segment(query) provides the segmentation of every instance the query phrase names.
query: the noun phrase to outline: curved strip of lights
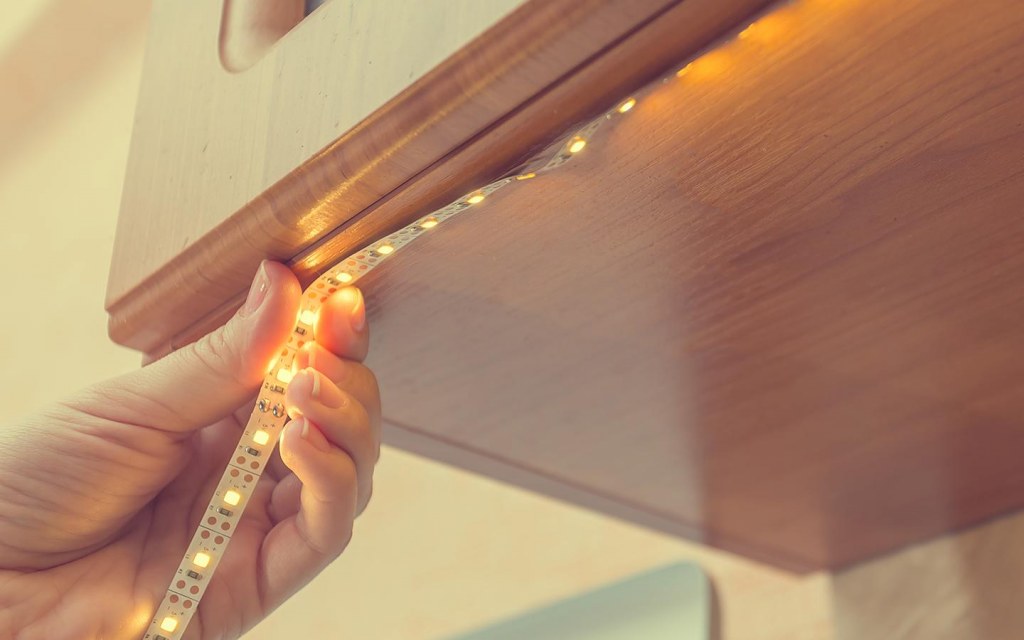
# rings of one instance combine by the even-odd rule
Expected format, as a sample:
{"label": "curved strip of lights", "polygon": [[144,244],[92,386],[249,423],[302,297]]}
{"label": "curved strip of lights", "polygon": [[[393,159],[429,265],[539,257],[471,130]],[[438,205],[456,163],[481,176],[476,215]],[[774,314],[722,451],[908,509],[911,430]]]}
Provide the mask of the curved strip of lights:
{"label": "curved strip of lights", "polygon": [[537,168],[527,168],[482,187],[347,257],[326,271],[304,291],[296,325],[261,387],[257,401],[241,437],[192,539],[142,640],[174,640],[181,637],[195,612],[225,551],[286,422],[285,392],[294,374],[293,364],[297,351],[312,338],[312,332],[321,303],[337,289],[354,283],[416,239],[466,210],[480,204],[491,194],[505,186],[534,178],[563,164],[584,149],[590,136],[609,118],[629,111],[637,102],[631,97],[606,114],[578,130],[545,161],[532,163]]}
{"label": "curved strip of lights", "polygon": [[[206,588],[229,544],[240,518],[288,419],[284,400],[286,390],[294,374],[293,364],[297,351],[312,338],[313,326],[322,303],[337,289],[354,283],[416,239],[463,212],[480,204],[491,194],[506,186],[529,180],[561,166],[585,148],[593,135],[603,123],[628,112],[637,104],[638,94],[621,102],[515,172],[470,193],[352,254],[328,269],[304,291],[296,326],[264,381],[251,416],[197,529],[142,640],[178,640],[197,610]],[[672,76],[683,78],[705,60],[699,57],[661,80],[666,83]],[[739,40],[748,39],[761,20],[738,32]],[[658,82],[652,82],[643,92],[651,90]]]}

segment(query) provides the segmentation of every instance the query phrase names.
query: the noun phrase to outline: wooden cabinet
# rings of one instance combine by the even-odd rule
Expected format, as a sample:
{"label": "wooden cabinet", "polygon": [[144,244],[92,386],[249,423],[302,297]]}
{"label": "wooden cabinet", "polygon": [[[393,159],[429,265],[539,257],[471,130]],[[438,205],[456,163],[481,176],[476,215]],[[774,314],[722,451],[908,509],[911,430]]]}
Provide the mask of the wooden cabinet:
{"label": "wooden cabinet", "polygon": [[371,71],[346,19],[359,3],[330,0],[244,72],[224,72],[215,55],[221,9],[196,2],[157,2],[108,297],[114,339],[150,353],[182,345],[221,322],[240,304],[256,264],[265,257],[287,260],[306,281],[357,248],[501,175],[654,80],[630,113],[597,130],[584,152],[556,172],[499,191],[477,209],[410,247],[363,280],[373,327],[372,365],[381,378],[387,422],[385,439],[392,444],[658,528],[794,569],[836,568],[1018,508],[1024,501],[1024,475],[1017,461],[1024,401],[1022,318],[1024,114],[1024,14],[1014,2],[811,0],[767,6],[756,0],[528,1],[481,16],[479,3],[465,2],[466,27],[430,57],[406,40]]}

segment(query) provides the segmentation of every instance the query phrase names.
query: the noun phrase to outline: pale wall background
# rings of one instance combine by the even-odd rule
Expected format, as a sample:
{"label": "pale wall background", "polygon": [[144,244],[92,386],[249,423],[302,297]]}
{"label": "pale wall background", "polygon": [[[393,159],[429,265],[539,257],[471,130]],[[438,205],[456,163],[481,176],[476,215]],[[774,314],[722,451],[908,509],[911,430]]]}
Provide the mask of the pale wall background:
{"label": "pale wall background", "polygon": [[[668,562],[695,559],[710,573],[721,597],[727,639],[829,640],[837,635],[846,638],[1013,638],[1024,625],[1024,608],[1016,605],[1024,586],[1024,555],[1019,551],[1024,522],[1018,517],[884,558],[833,579],[826,575],[794,576],[736,557],[647,531],[388,448],[383,452],[373,504],[357,525],[355,541],[340,561],[247,637],[260,640],[291,638],[428,639],[470,629]],[[142,0],[31,0],[0,7],[0,253],[5,275],[0,320],[0,387],[2,391],[1,423],[85,384],[138,366],[138,356],[108,342],[102,304],[143,53],[148,3]]]}

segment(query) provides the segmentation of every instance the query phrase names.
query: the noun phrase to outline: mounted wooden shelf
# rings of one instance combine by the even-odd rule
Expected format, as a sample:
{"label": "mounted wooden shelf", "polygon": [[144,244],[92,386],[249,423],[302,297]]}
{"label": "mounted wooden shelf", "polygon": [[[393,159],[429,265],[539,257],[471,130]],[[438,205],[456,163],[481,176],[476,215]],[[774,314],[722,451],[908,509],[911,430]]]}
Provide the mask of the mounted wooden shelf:
{"label": "mounted wooden shelf", "polygon": [[[370,365],[380,374],[390,443],[595,508],[790,568],[838,568],[1024,505],[1024,475],[1016,461],[1024,396],[1022,313],[1024,169],[1023,15],[1011,0],[872,2],[865,0],[809,0],[772,7],[738,39],[719,40],[747,25],[763,1],[527,1],[361,121],[328,127],[345,85],[329,74],[344,0],[333,0],[296,28],[253,68],[235,76],[211,70],[172,98],[157,89],[190,72],[167,51],[182,24],[206,25],[214,13],[198,2],[159,2],[108,298],[113,338],[150,353],[182,345],[224,320],[238,306],[260,258],[286,259],[306,281],[350,251],[507,171],[544,145],[704,50],[685,74],[654,89],[625,117],[599,131],[583,154],[555,173],[498,192],[476,210],[415,245],[364,279],[374,336]],[[150,127],[169,110],[175,120],[165,130]],[[300,85],[310,103],[284,99]],[[217,159],[199,154],[207,139]]]}

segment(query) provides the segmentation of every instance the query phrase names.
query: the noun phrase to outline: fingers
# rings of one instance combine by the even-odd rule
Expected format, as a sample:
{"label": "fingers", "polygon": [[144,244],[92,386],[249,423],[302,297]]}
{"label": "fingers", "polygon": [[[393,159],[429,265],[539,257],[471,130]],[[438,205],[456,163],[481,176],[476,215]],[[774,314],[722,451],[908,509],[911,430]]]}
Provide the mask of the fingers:
{"label": "fingers", "polygon": [[286,398],[289,413],[295,419],[284,428],[279,447],[281,461],[295,473],[282,477],[271,497],[269,516],[277,523],[265,540],[261,553],[263,572],[260,577],[268,606],[272,609],[304,585],[345,548],[351,536],[354,517],[366,506],[372,492],[372,473],[380,452],[380,393],[374,374],[362,364],[370,347],[364,299],[360,291],[349,286],[325,299],[314,327],[314,340],[298,353],[295,366],[300,370],[289,383]]}
{"label": "fingers", "polygon": [[[298,512],[278,523],[267,536],[262,549],[263,589],[271,609],[300,588],[344,550],[350,540],[357,507],[357,485],[355,464],[349,455],[329,442],[317,426],[300,417],[285,426],[280,442],[282,458],[301,483]],[[275,509],[286,512],[294,499],[294,485],[271,498],[281,502]]]}
{"label": "fingers", "polygon": [[294,473],[289,472],[279,480],[273,489],[268,507],[268,514],[274,525],[298,513],[300,503],[301,483]]}
{"label": "fingers", "polygon": [[[365,408],[351,395],[337,386],[334,382],[316,370],[306,369],[296,375],[288,389],[286,400],[290,413],[300,416],[315,425],[330,444],[341,449],[350,457],[355,467],[358,499],[357,504],[357,513],[361,513],[369,501],[372,490],[372,479],[374,467],[379,457],[379,441]],[[287,465],[288,461],[282,451],[282,458]]]}
{"label": "fingers", "polygon": [[366,321],[365,304],[361,291],[354,287],[346,287],[328,297],[324,302],[320,310],[314,331],[315,341],[340,357],[361,362],[365,359],[369,348],[369,329]]}
{"label": "fingers", "polygon": [[343,359],[316,343],[307,343],[297,354],[295,362],[297,372],[306,369],[315,369],[353,396],[360,402],[369,415],[376,435],[380,437],[381,405],[379,387],[376,377],[368,367],[356,361]]}
{"label": "fingers", "polygon": [[288,268],[278,263],[264,262],[252,284],[246,303],[227,324],[187,347],[181,349],[142,369],[109,381],[93,388],[93,400],[101,401],[101,415],[121,422],[149,426],[168,431],[184,431],[207,425],[226,415],[250,398],[266,373],[267,365],[293,328],[301,293],[298,281]]}

